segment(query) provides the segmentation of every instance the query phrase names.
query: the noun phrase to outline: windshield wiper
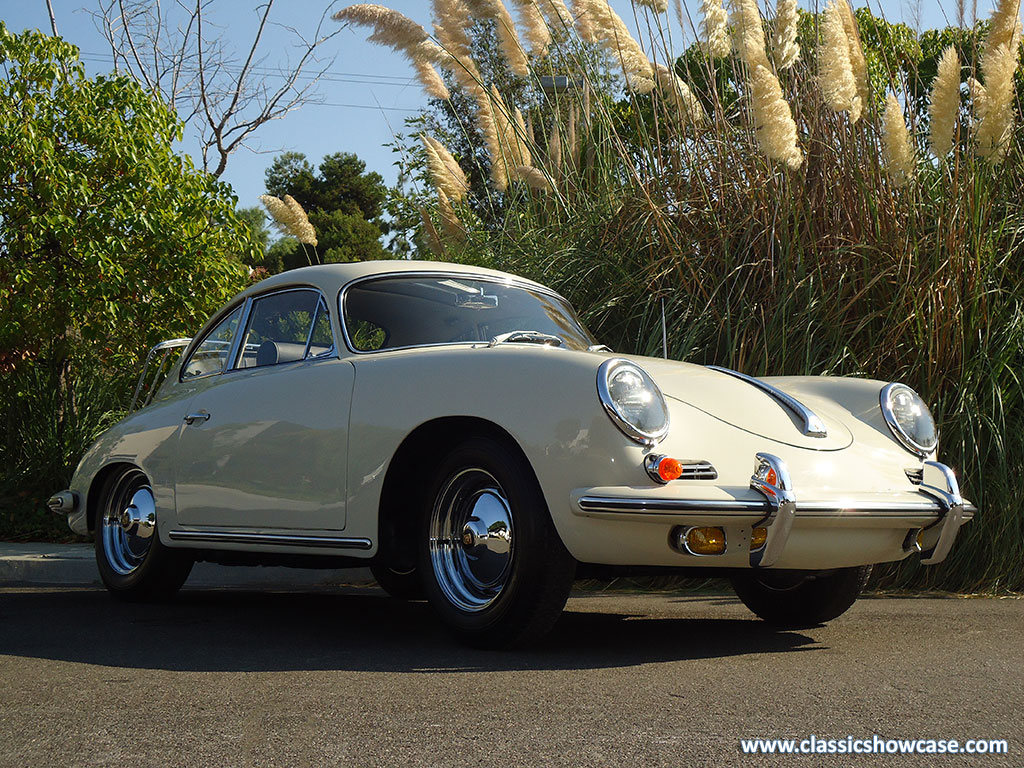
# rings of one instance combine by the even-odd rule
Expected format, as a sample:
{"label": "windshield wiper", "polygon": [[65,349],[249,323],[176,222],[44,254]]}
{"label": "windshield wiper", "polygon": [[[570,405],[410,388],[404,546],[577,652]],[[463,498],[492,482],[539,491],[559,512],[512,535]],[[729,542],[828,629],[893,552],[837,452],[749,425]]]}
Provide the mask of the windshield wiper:
{"label": "windshield wiper", "polygon": [[493,347],[506,342],[520,342],[542,344],[556,346],[561,346],[563,342],[560,337],[544,333],[534,330],[516,330],[495,336],[489,342],[488,347]]}

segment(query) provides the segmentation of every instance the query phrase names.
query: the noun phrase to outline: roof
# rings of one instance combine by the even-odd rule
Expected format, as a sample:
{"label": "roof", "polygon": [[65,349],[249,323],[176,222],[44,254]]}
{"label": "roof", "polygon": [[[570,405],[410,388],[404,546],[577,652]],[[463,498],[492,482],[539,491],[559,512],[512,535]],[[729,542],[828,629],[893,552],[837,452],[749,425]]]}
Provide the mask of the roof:
{"label": "roof", "polygon": [[276,288],[297,285],[313,285],[319,287],[327,296],[336,296],[343,286],[354,280],[379,275],[410,273],[436,272],[466,275],[487,276],[505,280],[511,279],[548,291],[552,290],[533,281],[493,269],[455,263],[396,259],[328,264],[305,267],[287,271],[267,278],[250,287],[240,295],[246,296]]}

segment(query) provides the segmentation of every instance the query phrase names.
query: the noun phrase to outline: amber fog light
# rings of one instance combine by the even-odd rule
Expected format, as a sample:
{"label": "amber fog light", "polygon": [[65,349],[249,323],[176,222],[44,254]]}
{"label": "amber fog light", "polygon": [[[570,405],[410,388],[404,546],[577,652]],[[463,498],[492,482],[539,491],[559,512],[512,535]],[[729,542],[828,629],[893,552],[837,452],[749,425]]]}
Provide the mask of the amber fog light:
{"label": "amber fog light", "polygon": [[761,527],[757,527],[752,530],[750,547],[753,552],[760,549],[766,544],[768,533],[767,528]]}
{"label": "amber fog light", "polygon": [[686,530],[681,540],[686,550],[695,555],[718,555],[724,553],[726,549],[726,536],[724,530],[718,527],[694,527]]}

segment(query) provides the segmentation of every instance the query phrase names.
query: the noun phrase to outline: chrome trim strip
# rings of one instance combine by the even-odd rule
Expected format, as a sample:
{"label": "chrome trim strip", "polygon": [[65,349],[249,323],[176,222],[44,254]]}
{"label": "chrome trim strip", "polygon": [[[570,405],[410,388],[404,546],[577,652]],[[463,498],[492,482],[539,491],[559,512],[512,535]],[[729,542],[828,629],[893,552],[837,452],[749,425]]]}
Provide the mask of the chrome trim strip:
{"label": "chrome trim strip", "polygon": [[207,543],[233,543],[327,548],[368,550],[372,548],[372,540],[365,538],[342,538],[285,534],[247,533],[212,531],[191,531],[173,530],[168,533],[170,540]]}
{"label": "chrome trim strip", "polygon": [[[564,297],[547,287],[512,275],[506,277],[438,270],[425,270],[423,271],[405,271],[383,272],[363,276],[350,281],[342,286],[339,292],[337,304],[339,312],[339,324],[346,347],[351,354],[364,355],[427,347],[487,344],[486,340],[467,342],[448,342],[432,344],[420,344],[374,350],[357,350],[352,343],[347,326],[344,308],[344,302],[350,289],[365,282],[398,277],[419,278],[455,278],[508,285],[543,294],[560,300],[571,312],[575,319],[576,313],[573,307]],[[591,336],[588,330],[586,335]]]}
{"label": "chrome trim strip", "polygon": [[648,499],[624,497],[584,496],[578,500],[578,507],[585,512],[626,513],[658,513],[662,512],[722,514],[733,513],[765,513],[769,509],[767,502],[757,501],[745,501],[676,499]]}
{"label": "chrome trim strip", "polygon": [[807,436],[818,438],[827,438],[827,430],[822,420],[812,411],[793,397],[766,382],[731,369],[712,365],[708,365],[709,369],[735,377],[748,383],[763,391],[792,412],[803,421],[802,433]]}
{"label": "chrome trim strip", "polygon": [[[657,513],[689,513],[711,515],[720,514],[725,517],[746,513],[765,513],[770,509],[767,501],[742,501],[675,499],[664,499],[652,500],[623,497],[583,496],[578,503],[579,508],[585,512],[634,514]],[[829,501],[800,502],[797,510],[801,519],[827,519],[839,516],[852,519],[879,517],[899,519],[916,519],[924,515],[933,515],[943,511],[936,502],[922,500],[918,502],[857,502],[847,505]],[[965,507],[965,518],[973,515],[973,507],[967,503]]]}
{"label": "chrome trim strip", "polygon": [[[164,355],[153,378],[154,383],[158,375],[172,349],[186,347],[191,343],[192,338],[178,338],[159,342],[147,354],[128,412],[131,413],[135,411],[148,370],[154,356],[159,351],[163,351]],[[143,407],[151,400],[154,392],[152,384],[146,401]]]}

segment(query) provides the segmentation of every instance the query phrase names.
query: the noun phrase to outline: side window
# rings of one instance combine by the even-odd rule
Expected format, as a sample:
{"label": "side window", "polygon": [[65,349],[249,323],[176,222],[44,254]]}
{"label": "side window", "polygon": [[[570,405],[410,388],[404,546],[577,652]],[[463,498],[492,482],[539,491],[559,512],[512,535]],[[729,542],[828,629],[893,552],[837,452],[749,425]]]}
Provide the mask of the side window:
{"label": "side window", "polygon": [[354,348],[360,351],[375,351],[383,348],[387,341],[388,335],[384,329],[367,320],[349,319],[348,328]]}
{"label": "side window", "polygon": [[326,307],[318,292],[313,290],[290,290],[255,299],[252,305],[249,322],[238,367],[243,368],[267,366],[293,362],[327,353],[333,346],[329,317],[326,312]]}
{"label": "side window", "polygon": [[189,358],[182,367],[181,379],[185,380],[222,372],[226,366],[228,356],[237,331],[243,307],[239,306],[219,323],[214,328],[191,354]]}

